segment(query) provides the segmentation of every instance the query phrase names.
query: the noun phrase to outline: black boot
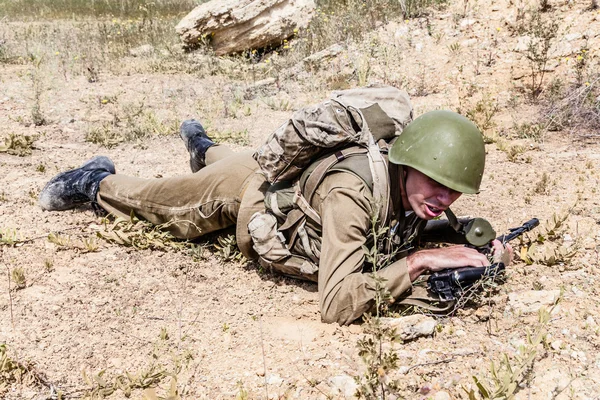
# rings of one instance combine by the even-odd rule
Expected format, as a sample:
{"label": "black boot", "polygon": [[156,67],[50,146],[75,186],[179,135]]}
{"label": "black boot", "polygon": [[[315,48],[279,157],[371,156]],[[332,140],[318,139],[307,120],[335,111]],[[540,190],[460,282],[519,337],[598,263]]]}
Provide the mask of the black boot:
{"label": "black boot", "polygon": [[100,182],[103,179],[107,176],[115,173],[115,167],[112,161],[108,157],[102,156],[96,156],[86,162],[79,168],[58,174],[47,183],[41,192],[39,198],[39,203],[43,210],[54,211],[71,209],[88,202],[95,202]]}
{"label": "black boot", "polygon": [[183,140],[190,155],[190,169],[195,173],[205,166],[205,156],[207,149],[215,144],[206,134],[206,132],[202,126],[198,121],[192,119],[182,122],[180,130],[180,135]]}

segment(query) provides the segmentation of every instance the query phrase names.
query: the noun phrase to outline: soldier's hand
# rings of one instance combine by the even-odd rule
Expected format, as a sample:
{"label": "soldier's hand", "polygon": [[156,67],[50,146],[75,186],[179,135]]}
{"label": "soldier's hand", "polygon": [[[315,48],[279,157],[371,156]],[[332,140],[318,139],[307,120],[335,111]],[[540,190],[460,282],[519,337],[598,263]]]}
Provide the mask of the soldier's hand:
{"label": "soldier's hand", "polygon": [[[454,246],[434,249],[421,250],[412,254],[407,257],[407,262],[410,279],[413,281],[419,276],[424,273],[434,272],[449,268],[457,268],[469,266],[476,267],[486,266],[490,264],[487,257],[474,249],[459,245]],[[502,247],[499,241],[498,244]]]}
{"label": "soldier's hand", "polygon": [[499,240],[494,240],[492,243],[493,248],[492,252],[494,259],[494,263],[502,262],[505,266],[509,266],[512,260],[513,256],[513,250],[511,246],[507,243],[503,246]]}

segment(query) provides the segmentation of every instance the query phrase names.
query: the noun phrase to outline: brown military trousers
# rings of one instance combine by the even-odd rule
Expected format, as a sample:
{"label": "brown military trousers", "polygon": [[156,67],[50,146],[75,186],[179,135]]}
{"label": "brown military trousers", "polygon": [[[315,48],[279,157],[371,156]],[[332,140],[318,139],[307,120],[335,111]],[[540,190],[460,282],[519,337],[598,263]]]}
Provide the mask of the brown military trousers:
{"label": "brown military trousers", "polygon": [[110,175],[101,181],[97,197],[100,206],[113,215],[129,218],[132,212],[138,217],[156,225],[166,224],[164,228],[176,237],[184,239],[193,239],[211,232],[237,225],[236,233],[238,245],[245,256],[252,259],[256,258],[247,229],[247,224],[251,215],[263,209],[264,192],[262,188],[265,181],[263,176],[258,171],[258,165],[252,157],[252,150],[237,154],[225,146],[216,145],[209,148],[206,154],[206,167],[195,173],[173,178],[146,179],[117,174]]}

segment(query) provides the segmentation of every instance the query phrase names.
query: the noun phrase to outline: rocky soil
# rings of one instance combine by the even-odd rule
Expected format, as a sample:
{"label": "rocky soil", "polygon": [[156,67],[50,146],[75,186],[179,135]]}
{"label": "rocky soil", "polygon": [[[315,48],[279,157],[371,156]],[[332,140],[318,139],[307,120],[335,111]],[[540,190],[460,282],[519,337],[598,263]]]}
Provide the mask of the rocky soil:
{"label": "rocky soil", "polygon": [[[450,108],[482,118],[483,112],[497,106],[486,126],[488,164],[480,195],[462,197],[453,209],[458,214],[487,217],[499,233],[536,216],[543,222],[536,232],[547,239],[532,250],[527,240],[508,272],[507,282],[478,304],[437,319],[432,333],[395,345],[400,367],[390,375],[400,381],[400,396],[407,398],[462,399],[477,390],[473,375],[490,387],[492,362],[498,367],[506,354],[511,366],[528,370],[509,381],[518,383],[516,399],[600,399],[600,344],[599,289],[600,204],[597,197],[600,161],[599,132],[573,125],[547,132],[549,107],[560,102],[550,93],[559,78],[565,89],[577,84],[579,58],[586,49],[585,79],[576,87],[596,86],[600,40],[600,12],[582,1],[553,1],[545,16],[560,23],[545,70],[539,102],[531,101],[531,70],[524,56],[530,39],[519,28],[519,12],[538,5],[484,0],[476,3],[453,4],[426,17],[386,23],[360,43],[346,43],[338,54],[309,66],[296,66],[293,74],[273,69],[276,80],[257,83],[250,74],[232,73],[237,68],[231,59],[218,60],[219,73],[154,72],[157,54],[150,52],[125,59],[118,69],[105,67],[93,83],[87,75],[66,71],[50,58],[39,69],[44,81],[39,103],[48,123],[37,127],[31,118],[35,99],[31,63],[4,63],[0,69],[0,136],[35,135],[32,154],[20,156],[0,151],[0,216],[1,242],[0,343],[6,343],[6,355],[24,365],[34,365],[21,382],[15,382],[0,365],[0,395],[7,399],[48,399],[59,389],[67,399],[104,394],[109,399],[136,398],[166,397],[173,383],[183,399],[282,398],[298,399],[353,398],[356,386],[353,378],[363,376],[365,367],[358,354],[357,341],[365,335],[363,325],[339,326],[320,323],[316,286],[266,273],[252,263],[223,260],[207,241],[200,242],[194,257],[188,250],[139,250],[94,238],[105,227],[90,207],[64,212],[41,212],[36,195],[51,177],[100,153],[113,158],[119,173],[148,178],[188,174],[187,152],[177,134],[177,122],[193,116],[224,137],[247,131],[248,139],[229,143],[237,150],[255,147],[296,108],[324,99],[331,90],[379,82],[405,87],[414,101],[416,116],[431,109]],[[163,133],[108,148],[86,141],[86,133],[126,109],[128,104],[140,104],[165,126]],[[13,270],[23,270],[25,285],[18,289]],[[548,322],[539,323],[539,309],[552,310]],[[144,389],[154,376],[160,385],[152,390]],[[8,23],[1,28],[4,36],[17,25]]]}

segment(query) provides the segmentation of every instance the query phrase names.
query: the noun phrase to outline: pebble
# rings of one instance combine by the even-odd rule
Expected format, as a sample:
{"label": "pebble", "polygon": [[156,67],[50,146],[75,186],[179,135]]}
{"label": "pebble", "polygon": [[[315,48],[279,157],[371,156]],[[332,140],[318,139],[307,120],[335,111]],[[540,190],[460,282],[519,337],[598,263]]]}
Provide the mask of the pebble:
{"label": "pebble", "polygon": [[419,393],[425,395],[429,393],[432,390],[433,386],[430,382],[426,382],[419,390]]}
{"label": "pebble", "polygon": [[551,343],[551,348],[555,350],[555,351],[559,351],[562,348],[563,342],[562,340],[556,340]]}
{"label": "pebble", "polygon": [[339,375],[333,377],[329,379],[329,383],[332,387],[332,395],[341,395],[345,398],[352,398],[356,392],[358,386],[354,379],[348,375]]}
{"label": "pebble", "polygon": [[449,394],[447,392],[443,391],[439,391],[434,395],[433,399],[436,400],[450,400],[451,398]]}
{"label": "pebble", "polygon": [[279,386],[283,383],[284,380],[277,374],[270,374],[266,379],[266,383],[270,385]]}

